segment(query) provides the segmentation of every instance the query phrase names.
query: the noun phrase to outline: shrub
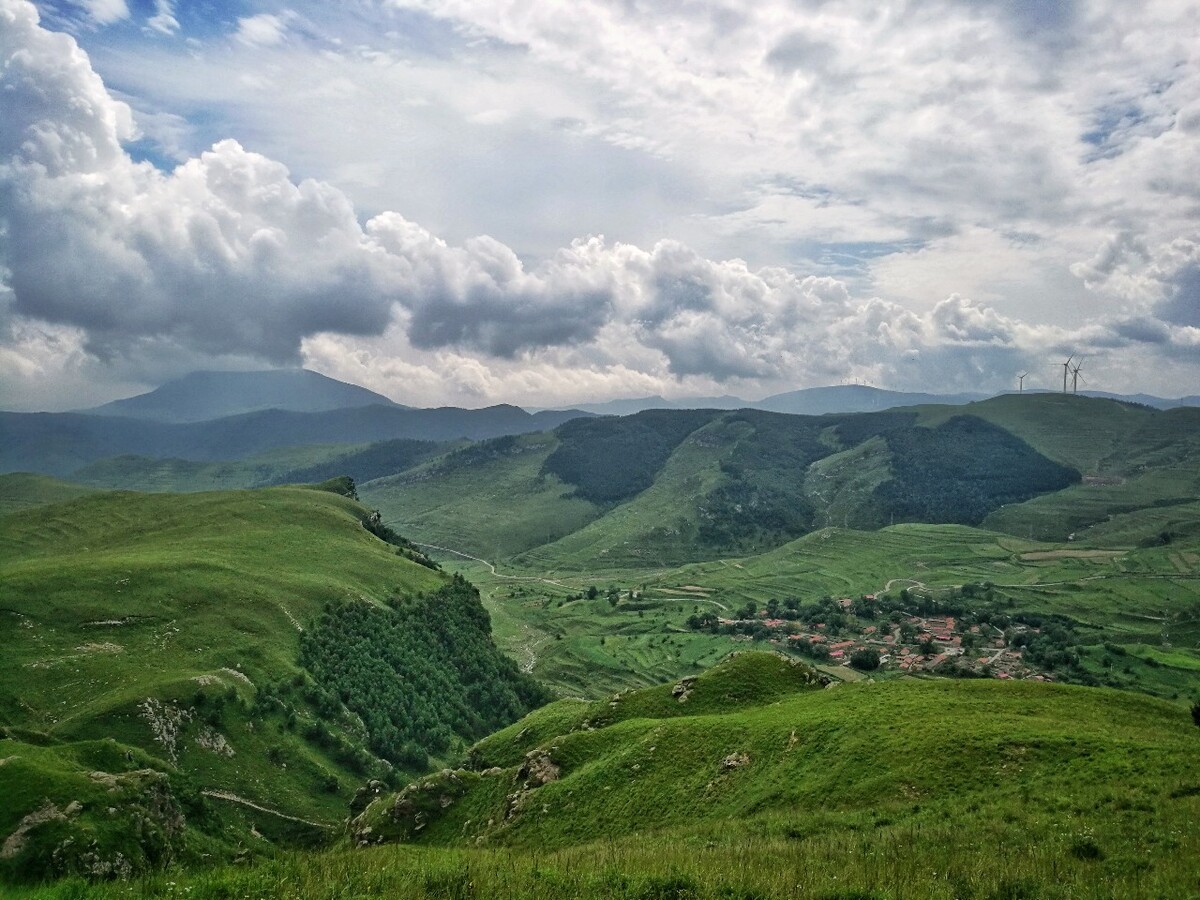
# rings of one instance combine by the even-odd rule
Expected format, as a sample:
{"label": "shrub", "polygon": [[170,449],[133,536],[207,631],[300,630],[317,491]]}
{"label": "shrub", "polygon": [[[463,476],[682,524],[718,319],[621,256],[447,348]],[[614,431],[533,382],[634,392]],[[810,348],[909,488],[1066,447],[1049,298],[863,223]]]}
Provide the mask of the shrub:
{"label": "shrub", "polygon": [[861,671],[872,671],[879,668],[880,664],[880,655],[876,650],[869,648],[864,648],[855,651],[851,654],[850,663],[851,666]]}

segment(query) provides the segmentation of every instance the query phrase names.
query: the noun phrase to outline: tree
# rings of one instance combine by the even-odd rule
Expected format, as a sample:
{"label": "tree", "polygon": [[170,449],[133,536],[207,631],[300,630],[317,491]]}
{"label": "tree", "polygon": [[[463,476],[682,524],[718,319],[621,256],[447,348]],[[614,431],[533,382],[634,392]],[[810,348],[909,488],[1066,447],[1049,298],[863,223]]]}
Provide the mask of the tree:
{"label": "tree", "polygon": [[1198,702],[1193,704],[1191,711],[1192,718],[1197,727],[1200,727],[1200,702]]}
{"label": "tree", "polygon": [[880,655],[875,649],[869,648],[863,648],[852,652],[849,665],[861,671],[872,671],[879,668],[880,664]]}
{"label": "tree", "polygon": [[936,652],[936,646],[931,638],[927,638],[921,642],[919,648],[922,655],[926,657],[932,657]]}

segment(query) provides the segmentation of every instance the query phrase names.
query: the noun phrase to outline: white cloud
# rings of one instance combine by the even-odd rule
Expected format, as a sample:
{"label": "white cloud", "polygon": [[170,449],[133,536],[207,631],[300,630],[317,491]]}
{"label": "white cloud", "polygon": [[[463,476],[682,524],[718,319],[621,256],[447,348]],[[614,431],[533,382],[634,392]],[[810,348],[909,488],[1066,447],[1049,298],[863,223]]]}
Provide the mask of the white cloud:
{"label": "white cloud", "polygon": [[130,13],[125,0],[77,0],[78,4],[82,7],[93,21],[100,25],[108,25],[128,18]]}
{"label": "white cloud", "polygon": [[179,32],[180,25],[175,16],[174,0],[155,0],[155,14],[147,19],[146,24],[149,29],[164,35],[173,35]]}
{"label": "white cloud", "polygon": [[285,40],[287,32],[287,25],[285,17],[264,13],[238,19],[237,31],[235,35],[236,39],[248,45],[258,47],[267,47],[279,45]]}
{"label": "white cloud", "polygon": [[[1063,350],[1092,354],[1103,386],[1132,386],[1156,353],[1177,371],[1200,366],[1200,326],[1195,317],[1197,254],[1186,204],[1172,192],[1151,217],[1152,193],[1165,190],[1145,165],[1183,164],[1195,154],[1194,138],[1177,121],[1194,80],[1186,73],[1161,92],[1155,109],[1103,137],[1110,151],[1081,173],[1080,106],[1094,108],[1042,76],[1003,31],[1017,26],[968,8],[935,3],[864,31],[862,9],[842,3],[811,20],[771,3],[735,18],[700,3],[684,21],[659,8],[632,20],[622,7],[586,0],[571,15],[548,8],[456,3],[430,7],[472,33],[524,47],[527,58],[565,72],[562,91],[544,91],[536,122],[560,122],[555,139],[634,143],[667,161],[695,149],[701,171],[727,164],[745,176],[745,203],[686,217],[697,241],[578,238],[589,208],[563,205],[551,220],[576,231],[558,245],[527,256],[494,236],[439,238],[439,223],[359,206],[329,181],[294,177],[285,165],[227,138],[167,173],[131,159],[121,146],[137,135],[130,107],[110,94],[73,38],[41,28],[29,3],[0,0],[0,279],[6,319],[0,375],[26,387],[56,368],[65,387],[107,369],[122,383],[209,360],[224,364],[299,360],[384,390],[406,402],[562,402],[592,394],[741,392],[749,395],[858,377],[893,387],[997,388]],[[240,27],[266,65],[230,71],[224,97],[296,98],[328,113],[330,105],[379,106],[400,137],[429,138],[403,118],[408,109],[472,125],[471,136],[521,135],[530,69],[501,62],[510,49],[477,51],[496,84],[455,98],[453,67],[325,48],[317,58],[285,41],[283,20]],[[748,235],[828,247],[857,238],[883,245],[873,270],[841,278],[708,251]],[[390,92],[412,81],[453,100],[451,114],[420,105],[382,105],[356,76],[360,64],[378,68]],[[1072,293],[1074,309],[1054,317],[1020,295],[1041,285]],[[211,94],[213,60],[202,59],[175,88],[199,100]],[[1099,77],[1097,91],[1126,96],[1143,69]],[[594,106],[574,107],[578,83],[603,83],[612,94]],[[998,50],[991,81],[972,67],[980,45]],[[916,93],[889,107],[887,78],[900,79]],[[424,182],[416,170],[397,190],[419,198]],[[180,134],[179,123],[150,116],[145,127]],[[521,191],[537,198],[545,166],[540,169]],[[440,177],[470,181],[470,173],[452,168]],[[477,177],[496,177],[483,153]],[[1018,147],[1023,128],[1039,138]]]}

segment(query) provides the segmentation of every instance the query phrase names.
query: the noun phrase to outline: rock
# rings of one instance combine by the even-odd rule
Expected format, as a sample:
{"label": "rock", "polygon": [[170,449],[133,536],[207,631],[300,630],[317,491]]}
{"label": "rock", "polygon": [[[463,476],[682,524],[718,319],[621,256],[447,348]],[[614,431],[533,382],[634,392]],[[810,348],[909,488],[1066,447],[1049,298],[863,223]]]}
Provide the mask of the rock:
{"label": "rock", "polygon": [[523,782],[523,786],[526,790],[539,787],[559,779],[560,775],[560,768],[552,759],[548,750],[534,750],[526,754],[525,761],[516,773],[515,781],[519,783]]}
{"label": "rock", "polygon": [[722,769],[726,771],[746,766],[751,762],[749,755],[743,752],[735,752],[724,758],[721,765]]}
{"label": "rock", "polygon": [[350,810],[351,816],[356,816],[363,812],[371,802],[385,792],[386,786],[383,782],[372,779],[357,790],[350,804]]}
{"label": "rock", "polygon": [[682,679],[672,688],[672,696],[676,698],[679,703],[683,703],[687,701],[697,680],[695,676],[690,676]]}

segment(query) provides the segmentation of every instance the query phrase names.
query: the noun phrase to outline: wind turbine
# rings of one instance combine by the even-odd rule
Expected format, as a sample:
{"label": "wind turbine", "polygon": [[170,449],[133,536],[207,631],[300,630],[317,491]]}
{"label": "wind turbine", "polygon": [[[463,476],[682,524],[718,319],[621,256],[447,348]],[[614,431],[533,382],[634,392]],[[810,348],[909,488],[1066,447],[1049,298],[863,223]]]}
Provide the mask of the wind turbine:
{"label": "wind turbine", "polygon": [[1030,373],[1026,372],[1017,375],[1019,383],[1019,392],[1023,394],[1023,384],[1024,378]]}
{"label": "wind turbine", "polygon": [[1072,368],[1073,377],[1072,384],[1072,393],[1077,393],[1077,389],[1080,378],[1080,372],[1083,359],[1081,358]]}
{"label": "wind turbine", "polygon": [[1063,394],[1067,393],[1067,381],[1070,365],[1074,357],[1071,355],[1062,365],[1064,370],[1063,373]]}

